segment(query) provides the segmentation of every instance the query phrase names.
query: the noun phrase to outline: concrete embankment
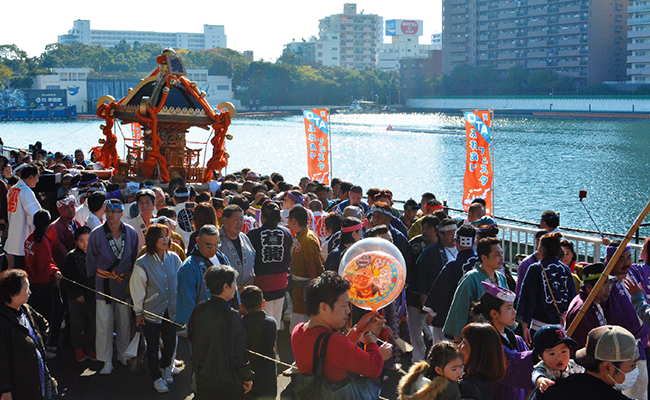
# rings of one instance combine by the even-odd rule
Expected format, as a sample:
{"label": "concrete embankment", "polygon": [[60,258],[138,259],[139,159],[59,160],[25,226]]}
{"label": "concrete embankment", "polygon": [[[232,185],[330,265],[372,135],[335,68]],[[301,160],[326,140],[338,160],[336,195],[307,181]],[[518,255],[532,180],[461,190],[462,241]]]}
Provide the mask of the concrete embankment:
{"label": "concrete embankment", "polygon": [[650,118],[650,98],[643,96],[611,97],[602,97],[598,96],[590,97],[556,96],[522,97],[449,97],[427,98],[411,98],[407,100],[406,107],[412,111],[421,111],[455,113],[462,113],[463,110],[492,109],[500,115],[505,115],[527,117],[571,118],[577,117],[590,118]]}

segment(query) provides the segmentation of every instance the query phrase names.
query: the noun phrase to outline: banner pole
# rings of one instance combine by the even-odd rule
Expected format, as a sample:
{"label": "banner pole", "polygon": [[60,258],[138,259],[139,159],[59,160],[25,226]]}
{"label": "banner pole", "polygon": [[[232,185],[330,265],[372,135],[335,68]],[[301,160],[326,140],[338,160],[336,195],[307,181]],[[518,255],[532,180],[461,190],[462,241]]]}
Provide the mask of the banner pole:
{"label": "banner pole", "polygon": [[616,251],[607,264],[605,270],[592,289],[589,295],[583,304],[575,318],[566,330],[568,337],[573,336],[572,335],[590,306],[603,285],[608,278],[613,268],[624,252],[627,245],[643,221],[650,211],[650,201],[649,201],[628,232],[622,242],[618,247]]}
{"label": "banner pole", "polygon": [[494,122],[494,110],[490,108],[490,131],[491,135],[490,146],[491,147],[490,152],[492,164],[492,185],[491,189],[492,205],[492,215],[495,215],[495,206],[494,185],[495,187],[494,180],[494,175],[495,177],[494,170],[495,165],[494,146],[494,136],[493,132]]}
{"label": "banner pole", "polygon": [[331,187],[331,182],[333,178],[332,149],[332,135],[333,137],[332,130],[332,126],[330,118],[331,109],[328,105],[327,110],[328,126],[329,130],[328,134],[329,144],[328,142],[329,148],[329,163],[330,185]]}

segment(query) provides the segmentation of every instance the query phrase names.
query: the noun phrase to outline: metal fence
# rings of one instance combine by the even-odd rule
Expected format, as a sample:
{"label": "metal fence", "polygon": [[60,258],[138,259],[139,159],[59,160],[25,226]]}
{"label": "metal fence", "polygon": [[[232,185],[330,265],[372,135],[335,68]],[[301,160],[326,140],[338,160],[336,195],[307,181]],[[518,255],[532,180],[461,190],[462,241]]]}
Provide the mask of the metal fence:
{"label": "metal fence", "polygon": [[[536,228],[532,228],[506,224],[498,224],[499,231],[498,238],[501,239],[505,260],[508,264],[508,267],[516,273],[517,256],[530,255],[535,251],[534,242],[535,233],[539,230]],[[564,238],[572,242],[574,246],[577,257],[577,262],[604,262],[605,247],[602,243],[601,237],[595,236],[588,236],[573,234],[562,232]],[[639,262],[642,246],[641,244],[628,243],[632,251],[632,256],[633,262]]]}

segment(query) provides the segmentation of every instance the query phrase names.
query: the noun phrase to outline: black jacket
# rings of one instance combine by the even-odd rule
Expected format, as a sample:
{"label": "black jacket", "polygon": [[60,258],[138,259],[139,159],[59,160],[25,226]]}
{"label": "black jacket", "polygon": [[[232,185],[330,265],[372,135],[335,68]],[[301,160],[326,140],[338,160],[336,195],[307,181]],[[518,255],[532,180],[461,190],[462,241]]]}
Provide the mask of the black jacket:
{"label": "black jacket", "polygon": [[246,344],[246,333],[239,313],[231,308],[226,301],[218,297],[212,296],[209,300],[199,303],[193,311],[188,324],[188,339],[192,346],[192,365],[197,387],[195,399],[225,399],[230,400],[239,399],[244,395],[243,382],[252,379],[248,360]]}
{"label": "black jacket", "polygon": [[[86,268],[86,253],[78,247],[67,253],[65,265],[64,263],[61,273],[67,278],[91,288],[95,287],[95,277],[87,277]],[[83,295],[87,302],[94,301],[94,292],[75,284],[69,283],[67,292],[69,299],[76,299]]]}
{"label": "black jacket", "polygon": [[538,389],[534,390],[531,400],[543,400],[547,399],[558,400],[624,400],[629,398],[608,385],[600,379],[587,373],[570,375],[566,378],[559,380],[553,385],[547,389],[544,393],[540,393]]}
{"label": "black jacket", "polygon": [[[247,348],[261,354],[273,359],[275,358],[275,346],[277,335],[277,327],[276,322],[272,317],[268,317],[264,311],[254,311],[243,316],[242,320],[245,330],[247,338]],[[261,399],[276,398],[277,394],[277,375],[276,364],[272,361],[251,354],[249,358],[251,362],[251,366],[255,374],[253,378],[253,385],[252,390],[244,397],[247,399]]]}
{"label": "black jacket", "polygon": [[19,318],[22,313],[2,303],[0,307],[0,394],[11,391],[13,400],[29,399],[42,399],[38,360],[36,350],[44,354],[44,345],[48,332],[48,322],[39,314],[26,304],[20,308],[26,314],[38,338],[37,343],[32,339],[27,328],[21,324]]}
{"label": "black jacket", "polygon": [[433,326],[443,328],[454,297],[455,291],[460,280],[466,272],[470,271],[474,266],[478,259],[473,249],[460,251],[455,261],[449,261],[440,272],[429,292],[424,305],[430,308],[437,313],[432,322]]}
{"label": "black jacket", "polygon": [[459,387],[462,400],[492,400],[492,382],[484,381],[475,377],[467,377],[459,381]]}

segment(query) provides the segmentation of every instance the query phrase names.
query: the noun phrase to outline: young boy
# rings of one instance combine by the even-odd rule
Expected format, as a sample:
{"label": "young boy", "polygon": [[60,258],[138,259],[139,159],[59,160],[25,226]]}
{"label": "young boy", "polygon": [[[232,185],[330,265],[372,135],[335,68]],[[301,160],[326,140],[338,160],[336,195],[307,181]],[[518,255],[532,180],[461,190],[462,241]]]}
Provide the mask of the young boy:
{"label": "young boy", "polygon": [[533,349],[535,353],[541,360],[534,368],[532,375],[532,381],[541,392],[544,392],[547,388],[555,383],[559,379],[565,378],[570,375],[584,372],[584,368],[578,365],[574,360],[570,359],[570,346],[575,346],[576,342],[568,336],[564,330],[558,325],[547,325],[538,330],[535,334],[533,340]]}
{"label": "young boy", "polygon": [[[272,317],[267,317],[263,309],[265,305],[262,292],[258,287],[250,285],[244,288],[240,294],[241,303],[240,310],[246,334],[248,349],[274,359],[276,358],[275,347],[277,335],[276,322]],[[254,373],[252,390],[245,395],[245,399],[249,400],[256,399],[277,398],[277,375],[276,366],[274,362],[249,353],[252,369]]]}
{"label": "young boy", "polygon": [[[71,333],[71,344],[75,350],[77,361],[81,362],[87,359],[96,360],[95,347],[95,297],[92,291],[75,284],[70,284],[68,291],[68,306],[70,315]],[[95,287],[95,279],[86,277],[86,252],[88,244],[88,240],[91,229],[84,225],[75,231],[76,248],[69,252],[61,272],[67,278],[91,288]]]}

